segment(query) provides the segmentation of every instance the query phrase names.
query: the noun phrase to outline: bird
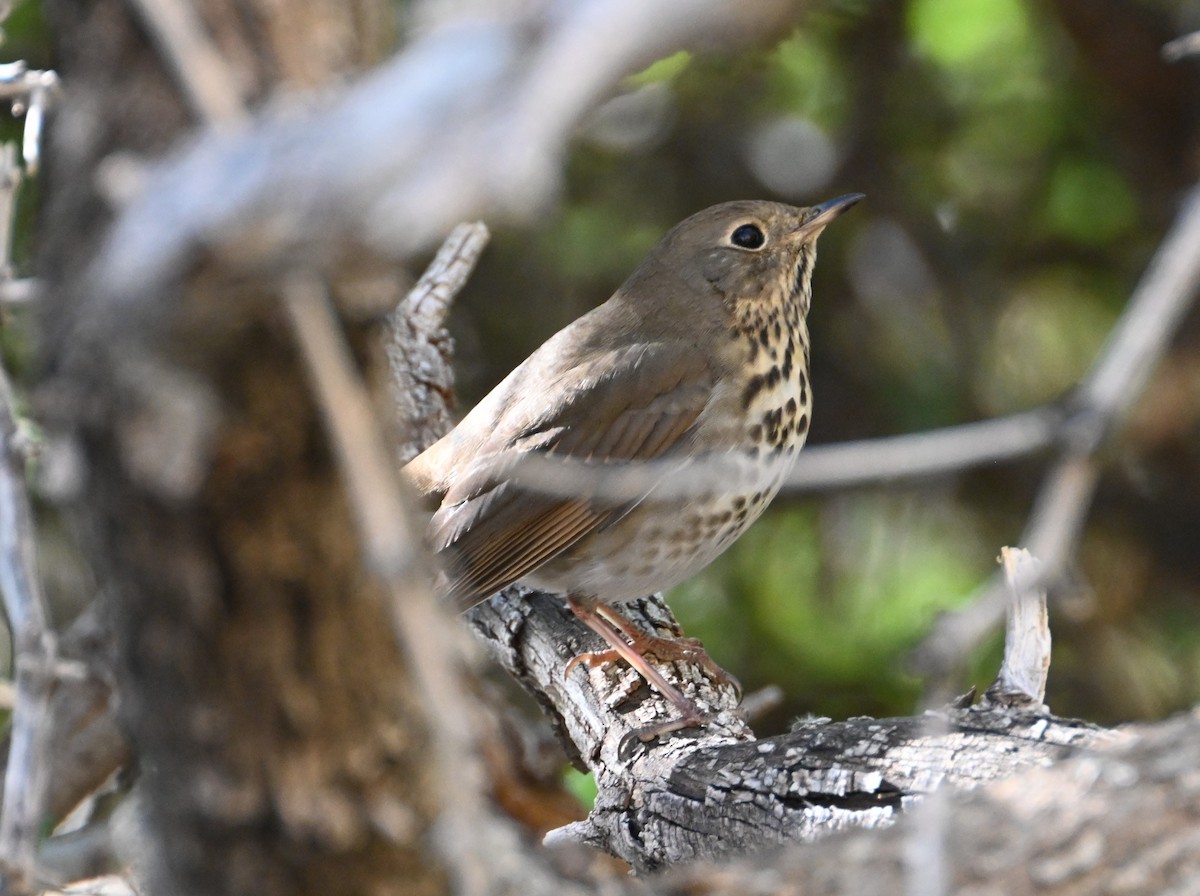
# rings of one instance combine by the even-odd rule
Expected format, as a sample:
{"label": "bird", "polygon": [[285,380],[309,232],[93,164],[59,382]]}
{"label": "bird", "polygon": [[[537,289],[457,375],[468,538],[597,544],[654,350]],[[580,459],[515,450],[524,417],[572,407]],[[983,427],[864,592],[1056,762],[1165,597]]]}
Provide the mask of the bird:
{"label": "bird", "polygon": [[[433,509],[425,536],[441,562],[440,593],[461,612],[515,583],[563,596],[571,612],[609,644],[611,651],[579,655],[570,664],[623,658],[678,709],[679,718],[641,739],[706,722],[693,702],[666,680],[646,656],[694,655],[694,648],[643,633],[619,611],[620,604],[668,589],[701,571],[751,525],[779,490],[808,434],[812,410],[807,320],[817,239],[828,224],[865,197],[853,192],[807,208],[756,199],[725,202],[692,214],[665,234],[613,296],[548,339],[476,405],[452,430],[404,466],[403,475]],[[550,463],[563,465],[551,488],[540,484],[538,474]],[[620,472],[631,472],[618,488],[605,488]]]}

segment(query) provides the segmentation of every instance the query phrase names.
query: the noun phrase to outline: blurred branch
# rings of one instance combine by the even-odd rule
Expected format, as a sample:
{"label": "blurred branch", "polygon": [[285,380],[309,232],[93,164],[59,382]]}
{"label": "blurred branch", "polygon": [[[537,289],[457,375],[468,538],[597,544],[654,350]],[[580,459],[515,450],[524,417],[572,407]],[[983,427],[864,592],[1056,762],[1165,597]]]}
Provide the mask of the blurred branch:
{"label": "blurred branch", "polygon": [[[784,478],[784,493],[798,493],[869,485],[916,477],[951,474],[982,465],[1024,458],[1054,445],[1063,437],[1066,415],[1054,405],[1006,417],[900,436],[807,447]],[[640,500],[651,488],[658,497],[694,497],[709,489],[727,487],[731,477],[753,477],[763,488],[776,481],[776,464],[785,466],[792,461],[786,457],[747,469],[740,454],[732,452],[661,461],[605,462],[534,453],[522,458],[508,471],[509,478],[527,490],[565,496],[577,496],[582,492],[613,501]],[[449,378],[436,388],[449,392]]]}
{"label": "blurred branch", "polygon": [[489,231],[482,222],[458,224],[443,243],[433,260],[415,285],[388,318],[388,337],[385,345],[391,373],[390,386],[399,421],[404,428],[398,446],[400,463],[406,462],[446,432],[451,427],[450,409],[453,402],[453,370],[451,364],[451,339],[443,324],[451,302],[466,283],[489,239]]}
{"label": "blurred branch", "polygon": [[32,514],[25,488],[25,457],[20,442],[13,394],[6,374],[0,366],[0,594],[13,638],[15,674],[7,763],[4,773],[3,803],[0,809],[0,891],[16,894],[27,892],[33,885],[36,849],[44,817],[44,799],[48,780],[47,771],[51,758],[49,734],[50,700],[54,682],[56,649],[37,572]]}
{"label": "blurred branch", "polygon": [[17,196],[22,179],[22,173],[17,161],[16,144],[6,141],[0,148],[0,282],[5,283],[11,282],[13,277],[12,262],[12,248]]}
{"label": "blurred branch", "polygon": [[778,26],[797,5],[789,0],[768,0],[749,6],[724,0],[621,0],[572,4],[543,1],[519,5],[520,15],[450,21],[428,30],[391,61],[366,76],[336,103],[323,96],[310,113],[257,121],[234,134],[206,134],[159,168],[116,224],[99,259],[94,283],[114,302],[152,294],[195,253],[211,247],[231,262],[250,265],[327,242],[334,233],[358,238],[394,257],[407,257],[432,245],[457,222],[487,215],[526,216],[545,205],[558,189],[561,157],[576,121],[626,73],[679,49],[716,41],[728,46]]}
{"label": "blurred branch", "polygon": [[38,299],[42,291],[42,285],[38,280],[31,278],[0,280],[0,306],[15,306],[31,304]]}
{"label": "blurred branch", "polygon": [[[512,824],[502,822],[487,797],[490,787],[481,756],[480,712],[463,686],[463,658],[469,651],[464,632],[435,600],[428,585],[433,576],[421,565],[417,547],[421,541],[404,501],[396,465],[325,288],[314,273],[295,274],[284,287],[284,302],[340,465],[371,568],[385,581],[390,619],[417,686],[434,740],[434,763],[442,799],[439,839],[442,857],[463,892],[483,892],[499,875],[493,863],[495,855],[522,856],[526,849]],[[439,331],[448,302],[464,284],[487,237],[486,227],[476,224],[456,227],[428,269],[394,312],[389,350],[395,359],[415,357],[411,343],[422,340],[420,335]],[[444,408],[444,397],[410,396],[415,421],[437,416],[434,408],[421,406],[422,400]],[[528,861],[522,867],[523,883],[528,889],[541,870]],[[561,883],[549,876],[536,892],[561,892]],[[405,329],[398,328],[397,315],[409,312]]]}
{"label": "blurred branch", "polygon": [[1038,560],[1026,550],[1004,547],[1000,559],[1010,594],[1006,616],[1006,631],[1004,655],[1000,671],[995,681],[985,693],[985,702],[1010,706],[1019,703],[1039,706],[1043,703],[1051,656],[1051,640],[1045,590],[1039,587],[1040,572]]}
{"label": "blurred branch", "polygon": [[245,122],[248,118],[242,99],[242,92],[231,69],[208,36],[194,6],[181,0],[129,0],[152,36],[191,109],[205,125],[211,128],[225,128]]}
{"label": "blurred branch", "polygon": [[[1200,283],[1200,187],[1193,187],[1185,197],[1178,216],[1151,260],[1100,355],[1072,399],[1062,435],[1062,453],[1043,482],[1020,542],[1042,561],[1041,584],[1052,588],[1069,565],[1100,474],[1100,451],[1118,429],[1141,394],[1195,297]],[[932,687],[945,689],[961,662],[994,628],[1002,613],[1006,597],[1005,584],[995,575],[963,608],[944,614],[914,653],[913,662],[918,672],[931,680]]]}
{"label": "blurred branch", "polygon": [[1079,449],[1093,453],[1105,437],[1124,420],[1131,407],[1140,396],[1182,320],[1194,301],[1200,282],[1200,186],[1194,186],[1185,196],[1175,222],[1163,240],[1138,284],[1106,345],[1075,397],[1075,403],[1086,416],[1078,416]]}
{"label": "blurred branch", "polygon": [[359,378],[351,355],[325,287],[314,273],[304,271],[290,277],[283,290],[285,307],[308,372],[316,398],[338,458],[370,568],[387,579],[409,570],[419,539],[410,528],[400,493],[399,478],[367,392]]}
{"label": "blurred branch", "polygon": [[898,436],[834,444],[808,446],[799,455],[794,469],[786,481],[785,493],[793,493],[858,486],[916,477],[949,474],[988,464],[1015,460],[1032,455],[1055,444],[1065,416],[1059,407],[1048,406],[1005,417]]}
{"label": "blurred branch", "polygon": [[[563,674],[577,647],[588,648],[559,600],[513,587],[468,613],[469,622],[501,663],[555,713],[597,781],[598,795],[588,819],[550,832],[548,844],[583,843],[609,851],[645,871],[699,858],[720,859],[769,844],[810,840],[844,828],[885,826],[945,785],[977,786],[1113,741],[1112,735],[1091,725],[1060,719],[1020,701],[940,708],[932,714],[903,719],[813,720],[777,737],[756,739],[733,711],[737,698],[690,664],[665,664],[675,683],[714,713],[712,724],[643,745],[624,757],[620,749],[623,732],[644,723],[667,702],[637,683],[635,673],[619,666]],[[656,598],[625,605],[639,626],[666,635],[674,621]],[[1009,654],[1024,655],[1026,650],[1014,645]],[[892,893],[899,877],[886,878]]]}
{"label": "blurred branch", "polygon": [[1178,62],[1190,55],[1200,53],[1200,30],[1175,38],[1162,47],[1162,53],[1163,59],[1168,62]]}

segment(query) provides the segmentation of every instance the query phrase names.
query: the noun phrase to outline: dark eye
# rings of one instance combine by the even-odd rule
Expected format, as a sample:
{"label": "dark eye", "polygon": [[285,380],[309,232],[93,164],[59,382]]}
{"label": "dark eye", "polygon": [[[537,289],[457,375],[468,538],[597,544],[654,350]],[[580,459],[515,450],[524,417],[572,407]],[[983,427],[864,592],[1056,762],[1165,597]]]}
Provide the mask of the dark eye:
{"label": "dark eye", "polygon": [[765,235],[759,227],[753,224],[743,224],[734,230],[730,237],[731,244],[746,249],[759,249],[765,242]]}

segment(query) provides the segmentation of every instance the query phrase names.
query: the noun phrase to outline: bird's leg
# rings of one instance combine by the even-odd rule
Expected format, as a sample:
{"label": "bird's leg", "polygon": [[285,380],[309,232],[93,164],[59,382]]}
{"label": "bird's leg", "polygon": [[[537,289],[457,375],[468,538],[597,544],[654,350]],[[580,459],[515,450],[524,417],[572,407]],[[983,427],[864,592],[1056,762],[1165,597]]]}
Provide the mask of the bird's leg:
{"label": "bird's leg", "polygon": [[[650,634],[635,625],[612,605],[600,603],[595,608],[595,612],[601,616],[626,638],[632,648],[644,657],[653,656],[666,662],[679,661],[701,665],[716,682],[733,686],[739,702],[743,692],[739,681],[733,675],[722,668],[709,656],[697,638],[662,638]],[[613,659],[609,651],[597,655],[597,662]],[[575,659],[591,662],[586,654]]]}
{"label": "bird's leg", "polygon": [[611,606],[592,599],[569,595],[566,601],[573,614],[608,643],[611,650],[580,654],[572,659],[564,672],[565,677],[581,662],[594,666],[622,658],[681,712],[682,718],[660,725],[652,726],[634,733],[636,740],[648,741],[668,732],[703,725],[708,719],[691,700],[669,682],[646,658],[647,653],[660,658],[671,658],[695,661],[702,657],[707,668],[715,672],[718,679],[738,684],[726,673],[718,668],[707,655],[697,649],[697,643],[687,644],[650,635],[638,629]]}

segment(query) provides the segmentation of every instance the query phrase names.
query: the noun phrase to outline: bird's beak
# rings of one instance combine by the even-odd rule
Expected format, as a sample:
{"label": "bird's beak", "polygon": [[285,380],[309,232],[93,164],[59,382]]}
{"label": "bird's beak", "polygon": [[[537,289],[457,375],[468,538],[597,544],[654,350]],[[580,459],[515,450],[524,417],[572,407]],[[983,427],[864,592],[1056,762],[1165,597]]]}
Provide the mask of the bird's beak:
{"label": "bird's beak", "polygon": [[791,239],[801,241],[815,239],[823,230],[826,226],[845,211],[863,199],[866,195],[859,193],[851,193],[832,199],[809,208],[806,220],[792,232]]}

